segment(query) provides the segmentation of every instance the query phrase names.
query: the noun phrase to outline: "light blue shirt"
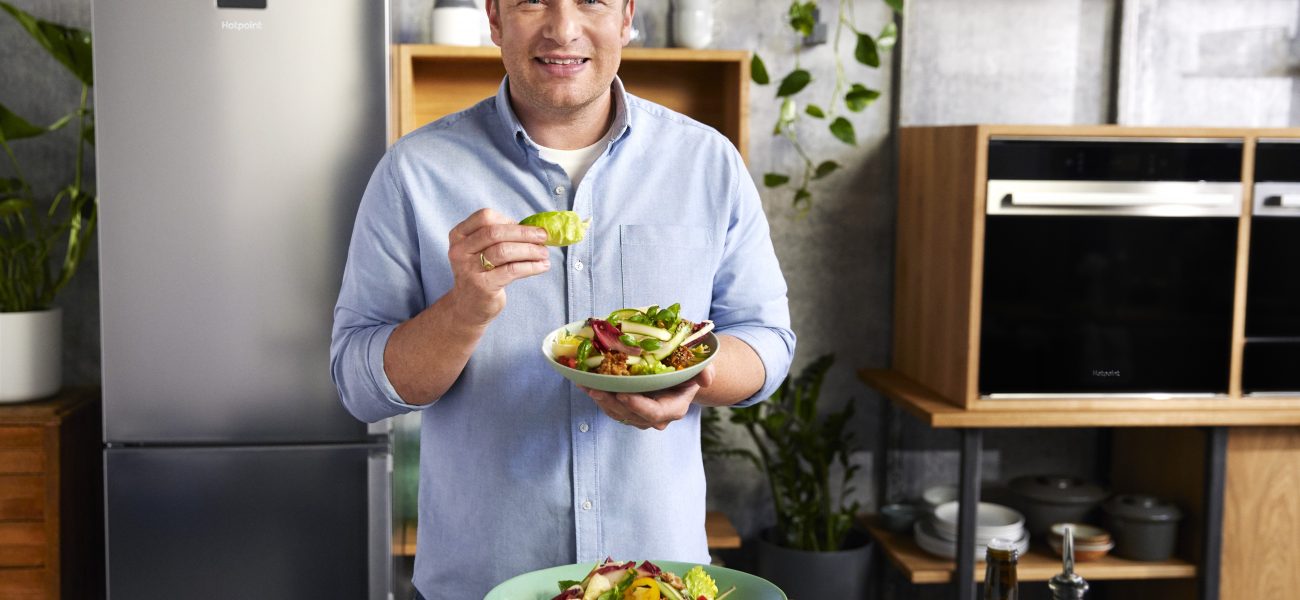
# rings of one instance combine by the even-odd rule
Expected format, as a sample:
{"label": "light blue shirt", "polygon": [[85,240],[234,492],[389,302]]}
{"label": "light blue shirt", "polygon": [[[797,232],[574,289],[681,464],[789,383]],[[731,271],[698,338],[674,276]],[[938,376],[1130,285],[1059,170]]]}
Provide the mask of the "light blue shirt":
{"label": "light blue shirt", "polygon": [[509,105],[506,80],[497,95],[410,133],[391,147],[376,168],[359,208],[334,319],[331,369],[343,403],[360,420],[372,422],[421,408],[403,403],[384,373],[383,352],[391,331],[448,292],[454,283],[447,257],[449,229],[485,206],[517,219],[540,211],[573,210],[593,222],[582,243],[551,250],[551,270],[508,286],[508,305],[488,328],[455,384],[422,414],[416,586],[427,599],[479,599],[493,586],[520,573],[557,565],[603,559],[708,561],[705,531],[705,480],[700,451],[699,406],[663,431],[642,431],[609,419],[588,396],[546,365],[540,342],[548,332],[564,324],[625,307],[680,303],[682,318],[714,321],[718,330],[750,344],[764,363],[767,378],[748,404],[768,397],[788,372],[796,341],[790,328],[785,286],[756,188],[736,148],[714,129],[627,93],[617,78],[613,85],[616,114],[611,140],[575,190],[560,166],[544,161]]}

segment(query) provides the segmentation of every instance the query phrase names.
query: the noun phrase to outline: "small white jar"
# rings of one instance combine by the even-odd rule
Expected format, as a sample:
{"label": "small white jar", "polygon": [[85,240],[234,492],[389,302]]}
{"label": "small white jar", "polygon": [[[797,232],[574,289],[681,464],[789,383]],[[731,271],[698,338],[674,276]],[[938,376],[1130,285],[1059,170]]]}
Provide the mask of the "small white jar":
{"label": "small white jar", "polygon": [[431,42],[435,44],[464,46],[479,46],[481,41],[482,11],[473,0],[436,0],[431,16]]}
{"label": "small white jar", "polygon": [[673,0],[672,6],[673,16],[673,41],[675,46],[696,49],[708,48],[713,41],[714,27],[714,0]]}

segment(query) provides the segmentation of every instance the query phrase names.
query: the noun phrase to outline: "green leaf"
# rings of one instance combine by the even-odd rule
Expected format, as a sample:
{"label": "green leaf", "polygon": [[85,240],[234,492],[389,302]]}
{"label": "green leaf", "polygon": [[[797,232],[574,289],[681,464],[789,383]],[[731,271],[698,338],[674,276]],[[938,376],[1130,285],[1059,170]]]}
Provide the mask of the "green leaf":
{"label": "green leaf", "polygon": [[764,185],[769,188],[781,186],[789,181],[790,177],[786,175],[777,173],[766,173],[764,176]]}
{"label": "green leaf", "polygon": [[802,69],[797,69],[785,77],[781,83],[777,92],[777,97],[787,97],[797,93],[806,87],[811,81],[811,73]]}
{"label": "green leaf", "polygon": [[815,118],[825,118],[825,114],[822,108],[817,105],[813,104],[809,104],[805,109],[805,113]]}
{"label": "green leaf", "polygon": [[7,217],[27,211],[33,205],[30,200],[19,198],[12,198],[0,202],[0,217]]}
{"label": "green leaf", "polygon": [[882,30],[876,40],[877,47],[881,50],[890,50],[896,45],[897,39],[897,28],[895,22],[889,22]]}
{"label": "green leaf", "polygon": [[0,141],[8,141],[32,137],[43,134],[46,130],[32,124],[0,104]]}
{"label": "green leaf", "polygon": [[846,106],[853,112],[860,112],[881,96],[880,92],[855,83],[845,97]]}
{"label": "green leaf", "polygon": [[805,188],[800,188],[796,193],[793,202],[793,206],[803,212],[805,212],[811,208],[811,204],[812,194]]}
{"label": "green leaf", "polygon": [[92,122],[85,126],[82,132],[82,139],[91,146],[95,146],[95,126]]}
{"label": "green leaf", "polygon": [[857,44],[855,50],[855,58],[861,63],[871,67],[876,68],[880,66],[880,60],[876,41],[869,34],[863,33],[857,33]]}
{"label": "green leaf", "polygon": [[759,55],[755,53],[752,58],[751,63],[751,77],[754,82],[760,85],[766,85],[770,83],[770,78],[764,63]]}
{"label": "green leaf", "polygon": [[61,25],[38,19],[6,2],[0,2],[0,8],[12,15],[43,48],[54,58],[66,67],[85,85],[89,86],[93,85],[92,67],[92,50],[91,35],[88,31]]}
{"label": "green leaf", "polygon": [[896,13],[902,14],[903,8],[904,0],[883,0],[886,4],[890,6]]}
{"label": "green leaf", "polygon": [[828,126],[832,134],[838,139],[846,144],[856,146],[856,138],[853,124],[843,117],[839,117]]}
{"label": "green leaf", "polygon": [[62,117],[54,123],[47,127],[47,130],[52,132],[62,128],[70,122],[71,120],[77,114],[75,111]]}
{"label": "green leaf", "polygon": [[840,168],[840,165],[834,161],[825,161],[817,166],[813,179],[820,179],[826,176]]}
{"label": "green leaf", "polygon": [[814,11],[816,7],[815,1],[801,2],[793,1],[789,9],[789,23],[792,29],[802,36],[806,37],[812,35],[816,22]]}
{"label": "green leaf", "polygon": [[23,183],[20,179],[14,178],[0,178],[0,198],[6,198],[14,195],[23,188]]}

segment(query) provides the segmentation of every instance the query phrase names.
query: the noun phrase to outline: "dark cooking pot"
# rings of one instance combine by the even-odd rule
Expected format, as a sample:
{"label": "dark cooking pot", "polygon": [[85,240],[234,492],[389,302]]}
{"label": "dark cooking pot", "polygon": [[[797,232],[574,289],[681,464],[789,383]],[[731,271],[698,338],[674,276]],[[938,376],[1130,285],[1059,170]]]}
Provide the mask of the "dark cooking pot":
{"label": "dark cooking pot", "polygon": [[1161,561],[1170,559],[1174,553],[1178,523],[1182,518],[1182,512],[1175,504],[1152,496],[1151,495],[1117,495],[1104,504],[1103,508],[1107,514],[1115,543],[1114,554],[1129,559],[1145,561]]}
{"label": "dark cooking pot", "polygon": [[1047,534],[1052,524],[1065,522],[1082,523],[1088,513],[1107,497],[1107,492],[1099,486],[1076,477],[1056,475],[1034,475],[1015,478],[1009,484],[1010,491],[1014,494],[1016,503],[1025,515],[1027,527],[1032,536]]}

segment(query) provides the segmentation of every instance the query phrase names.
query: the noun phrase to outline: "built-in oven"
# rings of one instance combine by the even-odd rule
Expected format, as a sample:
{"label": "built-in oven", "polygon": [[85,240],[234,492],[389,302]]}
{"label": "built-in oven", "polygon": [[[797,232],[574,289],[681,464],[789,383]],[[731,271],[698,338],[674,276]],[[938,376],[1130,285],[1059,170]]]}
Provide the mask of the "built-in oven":
{"label": "built-in oven", "polygon": [[1243,355],[1242,392],[1251,395],[1300,394],[1300,140],[1262,139],[1257,143],[1255,157],[1256,165],[1251,224],[1245,329],[1246,339]]}
{"label": "built-in oven", "polygon": [[1220,395],[1228,393],[1239,222],[1242,214],[1242,140],[1227,139],[1075,138],[994,138],[988,147],[978,386],[982,398],[1134,396],[1150,397]]}

